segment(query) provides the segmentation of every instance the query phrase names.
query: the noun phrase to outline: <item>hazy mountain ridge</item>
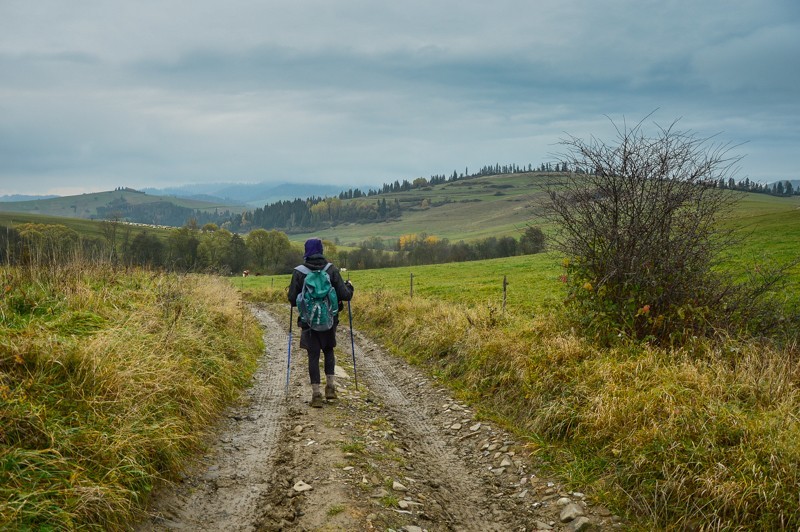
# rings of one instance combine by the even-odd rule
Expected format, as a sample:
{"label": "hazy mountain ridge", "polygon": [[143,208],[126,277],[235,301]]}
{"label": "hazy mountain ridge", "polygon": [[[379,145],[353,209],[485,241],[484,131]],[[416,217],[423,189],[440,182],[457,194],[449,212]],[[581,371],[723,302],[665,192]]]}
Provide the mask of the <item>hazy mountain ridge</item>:
{"label": "hazy mountain ridge", "polygon": [[33,195],[15,194],[10,195],[6,195],[0,196],[0,202],[8,202],[31,201],[49,199],[60,197],[56,195]]}
{"label": "hazy mountain ridge", "polygon": [[350,187],[342,185],[330,185],[306,183],[235,183],[193,184],[159,189],[151,188],[141,189],[149,194],[165,196],[174,196],[184,198],[243,204],[253,207],[262,207],[266,204],[298,198],[304,199],[311,196],[329,196],[336,195]]}

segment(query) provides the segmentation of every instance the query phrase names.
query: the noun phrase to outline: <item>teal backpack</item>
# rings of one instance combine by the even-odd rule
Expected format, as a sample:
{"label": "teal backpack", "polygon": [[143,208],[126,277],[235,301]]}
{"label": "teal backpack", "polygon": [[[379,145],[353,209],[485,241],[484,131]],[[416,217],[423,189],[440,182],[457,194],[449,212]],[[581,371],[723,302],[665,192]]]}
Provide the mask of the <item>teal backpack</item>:
{"label": "teal backpack", "polygon": [[294,269],[306,275],[301,292],[297,296],[296,302],[300,315],[301,321],[307,324],[312,329],[318,331],[327,331],[333,327],[335,318],[338,312],[338,297],[331,283],[328,271],[332,263],[328,263],[323,270],[312,270],[303,265],[298,266]]}

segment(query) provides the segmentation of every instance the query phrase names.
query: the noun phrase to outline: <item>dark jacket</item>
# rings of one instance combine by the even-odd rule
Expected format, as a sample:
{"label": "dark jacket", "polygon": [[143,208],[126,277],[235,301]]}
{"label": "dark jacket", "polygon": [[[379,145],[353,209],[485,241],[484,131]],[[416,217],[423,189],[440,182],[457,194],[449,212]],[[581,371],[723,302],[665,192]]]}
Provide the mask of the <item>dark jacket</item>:
{"label": "dark jacket", "polygon": [[[351,301],[353,294],[353,288],[351,284],[347,283],[343,280],[339,271],[335,266],[331,265],[328,271],[332,285],[337,295],[339,302],[339,311],[343,310],[343,301]],[[302,290],[305,277],[305,274],[297,270],[293,270],[293,276],[288,291],[288,300],[293,307],[296,306],[296,299]],[[322,255],[313,255],[305,259],[304,265],[311,270],[322,270],[328,263],[327,259]],[[305,323],[301,322],[298,316],[298,325],[305,329],[309,327]],[[334,326],[338,324],[338,314],[334,322]]]}

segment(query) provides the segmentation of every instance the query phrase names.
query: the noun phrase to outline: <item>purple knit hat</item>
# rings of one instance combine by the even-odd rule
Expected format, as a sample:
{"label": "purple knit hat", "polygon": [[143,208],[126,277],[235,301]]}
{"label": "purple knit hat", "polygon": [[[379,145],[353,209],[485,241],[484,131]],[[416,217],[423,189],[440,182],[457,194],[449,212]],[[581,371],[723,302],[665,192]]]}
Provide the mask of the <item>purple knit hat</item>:
{"label": "purple knit hat", "polygon": [[304,260],[313,255],[323,254],[323,245],[321,240],[317,238],[309,238],[305,243],[305,247]]}

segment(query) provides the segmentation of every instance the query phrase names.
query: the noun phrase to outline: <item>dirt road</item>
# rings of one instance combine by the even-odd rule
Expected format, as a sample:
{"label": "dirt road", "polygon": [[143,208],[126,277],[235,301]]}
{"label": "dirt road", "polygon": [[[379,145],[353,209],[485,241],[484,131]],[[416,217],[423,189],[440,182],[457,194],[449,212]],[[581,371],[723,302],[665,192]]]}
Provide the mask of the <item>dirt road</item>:
{"label": "dirt road", "polygon": [[515,440],[486,422],[476,420],[468,406],[453,400],[444,389],[415,369],[391,356],[361,334],[355,338],[359,389],[355,390],[348,327],[340,327],[337,351],[339,399],[319,409],[309,408],[307,361],[294,340],[289,394],[285,393],[287,342],[285,309],[279,306],[252,309],[264,330],[265,352],[256,375],[241,404],[229,410],[220,425],[217,438],[194,471],[173,487],[156,494],[149,519],[136,528],[141,531],[184,530],[407,530],[473,530],[477,531],[546,530],[622,529],[618,519],[577,492],[566,492],[556,481],[539,477],[534,464]]}

